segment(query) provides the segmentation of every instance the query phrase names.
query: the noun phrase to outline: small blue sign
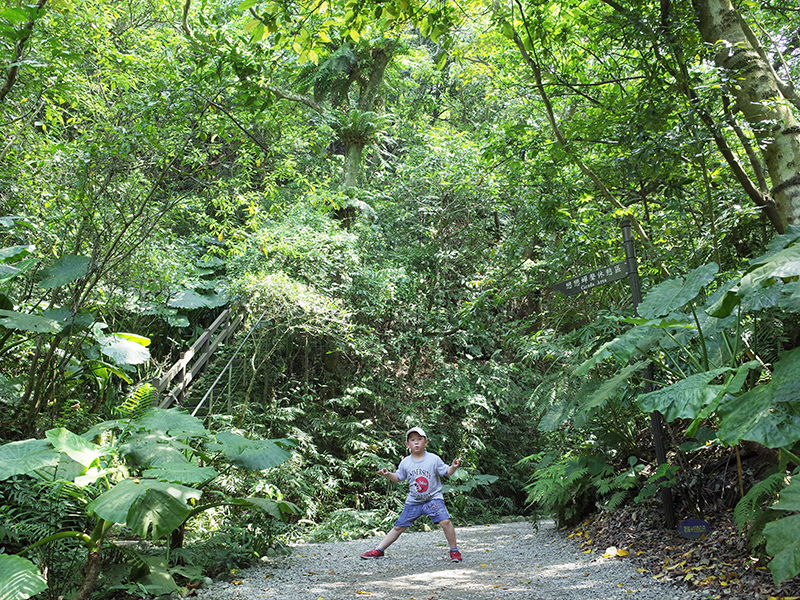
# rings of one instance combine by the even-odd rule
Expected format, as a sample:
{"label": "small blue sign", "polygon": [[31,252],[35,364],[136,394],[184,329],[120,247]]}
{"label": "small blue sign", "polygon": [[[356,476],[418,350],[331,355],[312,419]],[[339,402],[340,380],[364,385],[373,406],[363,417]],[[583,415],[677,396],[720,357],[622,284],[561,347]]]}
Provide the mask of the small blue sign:
{"label": "small blue sign", "polygon": [[708,522],[701,519],[691,518],[683,521],[679,524],[678,529],[679,535],[685,538],[692,539],[699,539],[706,536],[712,531],[712,527]]}

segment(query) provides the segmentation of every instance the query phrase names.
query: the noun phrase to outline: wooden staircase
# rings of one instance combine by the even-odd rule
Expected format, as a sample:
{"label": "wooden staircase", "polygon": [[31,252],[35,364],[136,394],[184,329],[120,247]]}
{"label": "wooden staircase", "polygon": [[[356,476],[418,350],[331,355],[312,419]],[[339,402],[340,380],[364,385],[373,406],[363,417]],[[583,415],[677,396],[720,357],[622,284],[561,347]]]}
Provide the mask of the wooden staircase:
{"label": "wooden staircase", "polygon": [[167,408],[176,403],[182,404],[187,390],[191,384],[204,370],[216,349],[233,335],[241,325],[245,317],[244,313],[234,314],[232,309],[228,308],[222,313],[217,318],[192,345],[187,351],[181,353],[178,361],[160,377],[155,380],[152,384],[163,398],[158,407]]}

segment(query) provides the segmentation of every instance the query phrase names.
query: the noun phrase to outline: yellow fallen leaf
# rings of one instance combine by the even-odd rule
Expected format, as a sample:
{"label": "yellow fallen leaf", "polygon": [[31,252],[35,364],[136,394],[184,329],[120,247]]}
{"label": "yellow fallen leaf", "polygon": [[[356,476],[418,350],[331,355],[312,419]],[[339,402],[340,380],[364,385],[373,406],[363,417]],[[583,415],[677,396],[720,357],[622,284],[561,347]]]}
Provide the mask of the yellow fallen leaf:
{"label": "yellow fallen leaf", "polygon": [[647,571],[648,570],[644,568],[643,568],[636,569],[636,572],[641,573],[646,573]]}
{"label": "yellow fallen leaf", "polygon": [[484,563],[483,563],[479,566],[483,567],[488,566]]}
{"label": "yellow fallen leaf", "polygon": [[619,549],[616,554],[616,556],[620,557],[624,557],[629,555],[629,551],[628,551],[624,549]]}
{"label": "yellow fallen leaf", "polygon": [[372,593],[373,592],[369,592],[358,590],[357,589],[357,594],[367,595],[371,595]]}
{"label": "yellow fallen leaf", "polygon": [[244,581],[242,580],[233,580],[232,583],[234,585],[240,585],[244,583]]}

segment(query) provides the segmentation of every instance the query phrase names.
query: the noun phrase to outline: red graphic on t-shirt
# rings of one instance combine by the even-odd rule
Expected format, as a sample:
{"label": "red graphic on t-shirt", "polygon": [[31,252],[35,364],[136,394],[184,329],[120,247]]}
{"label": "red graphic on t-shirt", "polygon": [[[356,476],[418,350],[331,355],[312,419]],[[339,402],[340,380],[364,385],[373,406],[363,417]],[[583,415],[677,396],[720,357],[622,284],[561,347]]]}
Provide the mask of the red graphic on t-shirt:
{"label": "red graphic on t-shirt", "polygon": [[415,482],[416,488],[418,493],[422,493],[427,491],[429,484],[428,480],[424,477],[420,477],[415,478]]}

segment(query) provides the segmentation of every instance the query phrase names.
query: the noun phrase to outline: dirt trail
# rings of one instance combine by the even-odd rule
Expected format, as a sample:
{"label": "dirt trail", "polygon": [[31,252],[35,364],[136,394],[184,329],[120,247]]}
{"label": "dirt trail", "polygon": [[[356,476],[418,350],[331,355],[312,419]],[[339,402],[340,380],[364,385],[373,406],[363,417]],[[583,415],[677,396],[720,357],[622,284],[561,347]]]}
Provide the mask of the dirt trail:
{"label": "dirt trail", "polygon": [[529,522],[520,522],[457,528],[459,547],[464,556],[464,563],[450,563],[443,533],[437,528],[428,532],[406,532],[387,552],[386,557],[375,560],[361,560],[358,555],[374,546],[378,539],[296,545],[291,556],[271,559],[253,568],[234,574],[232,582],[221,582],[200,591],[199,598],[207,600],[353,600],[615,600],[620,599],[651,600],[687,600],[697,598],[691,591],[655,581],[645,573],[639,573],[631,560],[584,554],[549,522],[542,522],[537,530]]}

